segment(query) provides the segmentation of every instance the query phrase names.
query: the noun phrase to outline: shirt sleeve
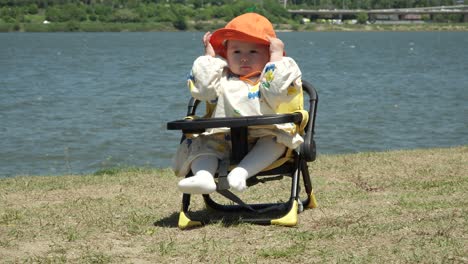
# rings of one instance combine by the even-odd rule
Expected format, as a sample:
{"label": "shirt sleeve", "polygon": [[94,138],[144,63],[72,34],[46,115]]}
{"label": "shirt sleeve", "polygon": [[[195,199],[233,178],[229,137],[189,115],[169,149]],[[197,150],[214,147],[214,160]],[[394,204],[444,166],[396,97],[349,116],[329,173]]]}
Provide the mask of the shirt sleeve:
{"label": "shirt sleeve", "polygon": [[260,87],[261,96],[275,109],[281,103],[289,101],[302,91],[302,87],[301,76],[302,74],[296,62],[290,57],[285,57],[281,60],[267,63],[262,73]]}
{"label": "shirt sleeve", "polygon": [[214,100],[218,97],[218,93],[223,72],[224,68],[227,67],[226,61],[222,59],[209,56],[199,56],[194,62],[191,73],[188,80],[188,86],[190,90],[192,96],[197,99],[203,101],[210,101]]}

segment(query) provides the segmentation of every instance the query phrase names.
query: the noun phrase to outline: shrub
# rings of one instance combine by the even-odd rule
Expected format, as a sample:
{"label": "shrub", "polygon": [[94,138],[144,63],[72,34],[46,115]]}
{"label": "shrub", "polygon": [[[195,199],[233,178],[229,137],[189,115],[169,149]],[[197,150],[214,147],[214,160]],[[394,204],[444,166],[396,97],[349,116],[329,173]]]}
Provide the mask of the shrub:
{"label": "shrub", "polygon": [[8,16],[6,17],[4,17],[2,18],[5,23],[7,23],[11,24],[16,22],[16,19],[12,17]]}
{"label": "shrub", "polygon": [[0,32],[8,32],[12,31],[12,24],[8,24],[2,23],[0,21]]}
{"label": "shrub", "polygon": [[156,10],[155,17],[157,22],[171,22],[176,20],[174,19],[178,18],[176,16],[170,7],[162,5],[157,5]]}
{"label": "shrub", "polygon": [[140,17],[136,13],[129,9],[119,9],[112,15],[111,20],[111,21],[115,22],[130,23],[134,22],[138,22],[140,21]]}
{"label": "shrub", "polygon": [[228,5],[224,5],[226,6],[219,6],[213,7],[213,16],[216,18],[220,18],[225,20],[228,21],[234,18],[234,13],[232,7]]}
{"label": "shrub", "polygon": [[173,25],[176,29],[181,30],[186,30],[188,27],[188,25],[185,17],[183,16],[178,16],[174,22],[173,21]]}
{"label": "shrub", "polygon": [[71,20],[73,21],[69,21],[66,25],[66,31],[79,31],[80,27],[80,24],[78,22]]}
{"label": "shrub", "polygon": [[461,22],[463,17],[462,15],[458,14],[437,14],[433,16],[433,21],[436,22],[448,22],[446,23],[455,22]]}
{"label": "shrub", "polygon": [[23,25],[24,29],[24,31],[29,32],[48,32],[49,30],[49,25],[40,24],[32,23],[28,23]]}
{"label": "shrub", "polygon": [[66,21],[66,17],[63,16],[61,10],[57,7],[50,7],[52,8],[48,8],[45,13],[46,20],[52,21],[55,22],[61,22]]}
{"label": "shrub", "polygon": [[112,10],[110,6],[100,5],[95,5],[94,8],[94,13],[99,16],[110,16],[112,14]]}
{"label": "shrub", "polygon": [[360,24],[366,24],[368,20],[368,14],[364,12],[362,12],[358,14],[357,17],[357,23]]}
{"label": "shrub", "polygon": [[37,14],[38,12],[38,8],[36,4],[32,4],[28,6],[27,9],[27,13],[30,14]]}
{"label": "shrub", "polygon": [[87,15],[85,9],[79,6],[72,4],[66,4],[68,5],[59,6],[55,6],[48,8],[47,9],[45,14],[47,20],[55,22],[65,22],[73,20],[79,21],[83,21],[87,19]]}

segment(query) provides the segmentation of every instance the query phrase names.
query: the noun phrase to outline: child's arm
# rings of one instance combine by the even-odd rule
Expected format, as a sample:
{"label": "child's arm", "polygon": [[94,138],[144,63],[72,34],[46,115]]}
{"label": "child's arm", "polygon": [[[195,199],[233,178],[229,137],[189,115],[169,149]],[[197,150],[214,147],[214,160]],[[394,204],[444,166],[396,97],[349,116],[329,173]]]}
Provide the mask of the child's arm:
{"label": "child's arm", "polygon": [[217,56],[216,55],[214,49],[211,44],[210,42],[211,34],[212,36],[211,32],[206,32],[203,37],[203,43],[205,47],[205,55],[213,57]]}
{"label": "child's arm", "polygon": [[270,62],[280,61],[283,57],[284,51],[284,43],[280,40],[281,39],[268,37],[268,38],[270,42]]}
{"label": "child's arm", "polygon": [[260,87],[262,95],[272,106],[276,106],[283,102],[287,102],[300,92],[302,88],[301,83],[301,76],[302,74],[297,64],[292,58],[284,57],[284,44],[279,38],[269,38],[270,42],[270,62],[265,67],[262,73]]}
{"label": "child's arm", "polygon": [[209,41],[211,36],[210,31],[204,34],[202,41],[205,47],[205,56],[201,56],[195,60],[188,82],[188,85],[191,93],[194,98],[204,101],[209,101],[217,99],[218,93],[219,83],[221,79],[223,71],[227,64],[224,60],[215,57],[215,53],[213,48]]}

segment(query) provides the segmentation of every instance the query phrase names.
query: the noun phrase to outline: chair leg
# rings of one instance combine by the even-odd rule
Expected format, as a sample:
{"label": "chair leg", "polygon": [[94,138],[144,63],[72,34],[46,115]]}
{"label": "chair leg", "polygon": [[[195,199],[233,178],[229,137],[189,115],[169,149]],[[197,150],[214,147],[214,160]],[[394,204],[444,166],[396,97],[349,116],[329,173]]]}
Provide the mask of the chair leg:
{"label": "chair leg", "polygon": [[301,162],[301,170],[303,178],[305,189],[307,195],[307,199],[304,202],[307,208],[314,208],[318,207],[318,204],[314,193],[310,175],[308,169],[307,161],[303,160]]}
{"label": "chair leg", "polygon": [[[296,226],[298,222],[298,216],[300,207],[304,206],[306,208],[317,208],[317,201],[312,187],[311,178],[308,169],[307,163],[299,157],[296,157],[295,161],[295,170],[291,175],[291,194],[290,199],[287,203],[283,204],[283,210],[287,208],[285,214],[279,218],[273,219],[264,218],[260,219],[256,218],[250,219],[240,219],[241,222],[249,222],[259,224],[267,224],[285,226]],[[206,222],[200,219],[194,220],[190,219],[189,209],[191,196],[190,194],[183,194],[182,201],[182,207],[179,215],[178,226],[181,230],[204,225]],[[208,195],[203,195],[206,207],[215,211],[234,212],[239,212],[246,209],[241,206],[235,205],[223,205],[216,202]],[[302,176],[307,197],[304,201],[299,201],[300,189],[300,179]],[[253,206],[257,209],[262,210],[266,205],[270,206],[275,204],[257,204]]]}
{"label": "chair leg", "polygon": [[184,192],[182,199],[182,206],[181,210],[179,214],[178,225],[179,228],[183,230],[188,228],[197,227],[195,226],[200,226],[203,224],[199,221],[192,221],[188,216],[188,210],[190,203],[190,198],[191,198],[190,194],[185,194]]}
{"label": "chair leg", "polygon": [[298,217],[299,207],[297,199],[298,199],[299,195],[299,175],[301,170],[300,166],[300,162],[297,158],[296,161],[296,169],[293,174],[292,177],[291,195],[290,199],[291,207],[287,214],[280,218],[271,220],[271,224],[272,224],[284,226],[296,226],[298,222]]}

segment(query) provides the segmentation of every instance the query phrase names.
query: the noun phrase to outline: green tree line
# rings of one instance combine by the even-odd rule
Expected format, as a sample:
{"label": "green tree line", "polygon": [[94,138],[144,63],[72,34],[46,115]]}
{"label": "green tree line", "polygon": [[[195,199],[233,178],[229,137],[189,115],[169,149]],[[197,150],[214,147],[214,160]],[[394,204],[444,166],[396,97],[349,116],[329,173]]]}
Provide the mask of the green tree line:
{"label": "green tree line", "polygon": [[[338,9],[342,8],[355,9],[404,8],[428,6],[449,5],[455,4],[453,0],[288,0],[282,0],[283,2],[276,0],[88,0],[84,1],[70,0],[0,0],[0,22],[12,24],[19,23],[37,23],[43,20],[62,23],[98,22],[105,23],[168,23],[181,30],[187,29],[189,20],[198,23],[205,21],[215,20],[228,21],[234,17],[248,11],[253,11],[265,15],[274,23],[289,23],[292,18],[287,9],[309,8],[316,9]],[[287,1],[285,9],[284,1]]]}
{"label": "green tree line", "polygon": [[283,22],[284,19],[288,19],[289,15],[285,9],[275,0],[264,0],[261,2],[243,0],[237,1],[215,0],[189,0],[185,1],[177,0],[152,1],[136,0],[125,1],[121,0],[86,1],[60,0],[49,0],[39,1],[25,0],[21,1],[5,0],[0,0],[0,19],[7,23],[22,22],[28,22],[28,15],[36,15],[42,13],[49,22],[84,21],[117,22],[125,23],[144,22],[171,22],[183,28],[187,18],[196,21],[203,21],[213,19],[229,20],[234,17],[245,12],[250,9],[266,15],[275,22]]}

